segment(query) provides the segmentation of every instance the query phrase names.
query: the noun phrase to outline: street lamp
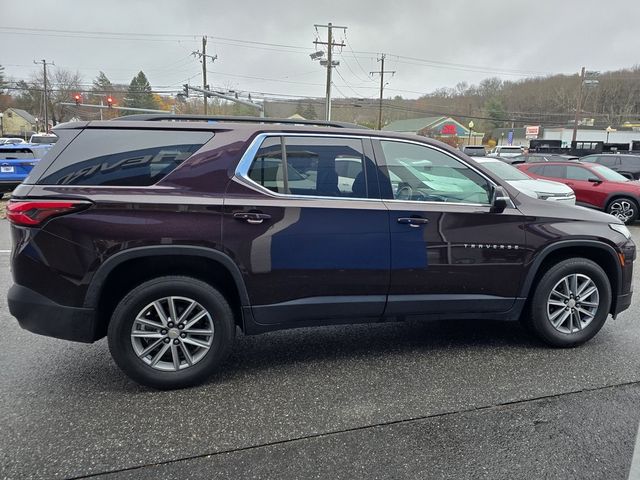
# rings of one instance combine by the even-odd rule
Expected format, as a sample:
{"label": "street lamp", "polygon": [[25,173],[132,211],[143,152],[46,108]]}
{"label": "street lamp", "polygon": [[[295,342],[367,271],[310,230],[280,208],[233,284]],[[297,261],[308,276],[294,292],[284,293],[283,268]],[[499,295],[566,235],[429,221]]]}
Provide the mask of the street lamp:
{"label": "street lamp", "polygon": [[3,137],[4,135],[4,130],[3,119],[4,115],[1,111],[0,113],[0,137]]}
{"label": "street lamp", "polygon": [[469,129],[469,132],[468,145],[472,144],[471,143],[471,137],[472,131],[474,127],[474,122],[472,121],[470,121],[468,125]]}

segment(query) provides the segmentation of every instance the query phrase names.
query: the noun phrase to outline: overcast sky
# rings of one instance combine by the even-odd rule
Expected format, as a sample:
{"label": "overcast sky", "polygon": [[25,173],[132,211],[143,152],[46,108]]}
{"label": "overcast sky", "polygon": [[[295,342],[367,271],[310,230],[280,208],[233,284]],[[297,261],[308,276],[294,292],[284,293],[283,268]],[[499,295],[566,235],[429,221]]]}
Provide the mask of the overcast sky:
{"label": "overcast sky", "polygon": [[178,91],[183,83],[202,85],[201,65],[190,53],[201,48],[201,35],[208,35],[207,53],[219,56],[208,68],[208,82],[214,88],[287,95],[324,96],[325,69],[309,58],[316,36],[326,41],[326,29],[314,29],[314,23],[347,26],[346,34],[340,29],[334,31],[338,41],[344,41],[348,46],[335,49],[340,63],[334,76],[334,96],[377,97],[379,78],[368,73],[379,68],[376,53],[387,53],[385,69],[397,71],[389,80],[385,96],[400,95],[413,98],[441,87],[451,87],[460,82],[476,83],[490,75],[510,79],[555,73],[576,73],[583,64],[590,70],[610,70],[640,64],[640,0],[567,0],[393,1],[367,0],[348,1],[238,0],[234,2],[187,0],[111,0],[104,2],[58,0],[23,3],[3,1],[2,10],[0,64],[5,65],[5,74],[15,79],[28,79],[36,69],[33,60],[54,61],[57,66],[79,71],[88,84],[102,69],[113,82],[126,83],[142,68],[155,90]]}

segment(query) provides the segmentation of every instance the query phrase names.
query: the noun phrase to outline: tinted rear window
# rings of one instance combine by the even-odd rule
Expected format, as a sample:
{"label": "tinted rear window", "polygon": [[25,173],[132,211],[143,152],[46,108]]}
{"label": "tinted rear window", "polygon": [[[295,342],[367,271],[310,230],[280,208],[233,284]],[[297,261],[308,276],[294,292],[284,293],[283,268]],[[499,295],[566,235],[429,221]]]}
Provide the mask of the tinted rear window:
{"label": "tinted rear window", "polygon": [[11,149],[2,148],[0,151],[0,159],[33,159],[37,157],[32,150],[27,148],[9,148]]}
{"label": "tinted rear window", "polygon": [[79,134],[53,163],[36,183],[40,184],[83,185],[146,186],[156,183],[172,171],[213,137],[213,133],[207,132],[107,129],[86,129]]}

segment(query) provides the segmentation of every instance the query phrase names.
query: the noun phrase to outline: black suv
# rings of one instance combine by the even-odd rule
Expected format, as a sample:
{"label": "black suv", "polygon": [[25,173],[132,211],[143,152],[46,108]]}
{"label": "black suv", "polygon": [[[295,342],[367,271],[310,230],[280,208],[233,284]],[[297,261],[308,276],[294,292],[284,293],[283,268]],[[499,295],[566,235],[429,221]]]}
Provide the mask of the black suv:
{"label": "black suv", "polygon": [[146,116],[126,120],[68,123],[54,129],[60,140],[15,191],[6,213],[13,226],[12,270],[14,279],[8,298],[10,310],[24,328],[40,334],[89,343],[107,336],[111,353],[121,369],[138,382],[158,388],[179,388],[203,381],[229,354],[237,327],[247,335],[303,326],[420,318],[521,320],[543,341],[554,346],[574,346],[593,338],[610,314],[614,316],[629,306],[635,246],[625,225],[610,215],[534,199],[519,192],[456,150],[427,138],[327,124],[302,125],[273,120]]}
{"label": "black suv", "polygon": [[640,180],[640,155],[611,153],[609,154],[599,154],[589,155],[580,159],[584,162],[597,163],[608,167],[611,169],[632,180]]}

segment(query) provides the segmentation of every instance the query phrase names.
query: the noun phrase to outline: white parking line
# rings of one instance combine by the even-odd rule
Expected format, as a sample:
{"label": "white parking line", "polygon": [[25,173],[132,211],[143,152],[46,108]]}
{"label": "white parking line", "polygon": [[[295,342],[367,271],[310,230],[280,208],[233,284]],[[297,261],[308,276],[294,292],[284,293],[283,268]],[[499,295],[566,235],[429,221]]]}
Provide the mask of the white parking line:
{"label": "white parking line", "polygon": [[639,425],[638,432],[636,435],[636,439],[634,451],[630,470],[628,480],[640,480],[640,427]]}

